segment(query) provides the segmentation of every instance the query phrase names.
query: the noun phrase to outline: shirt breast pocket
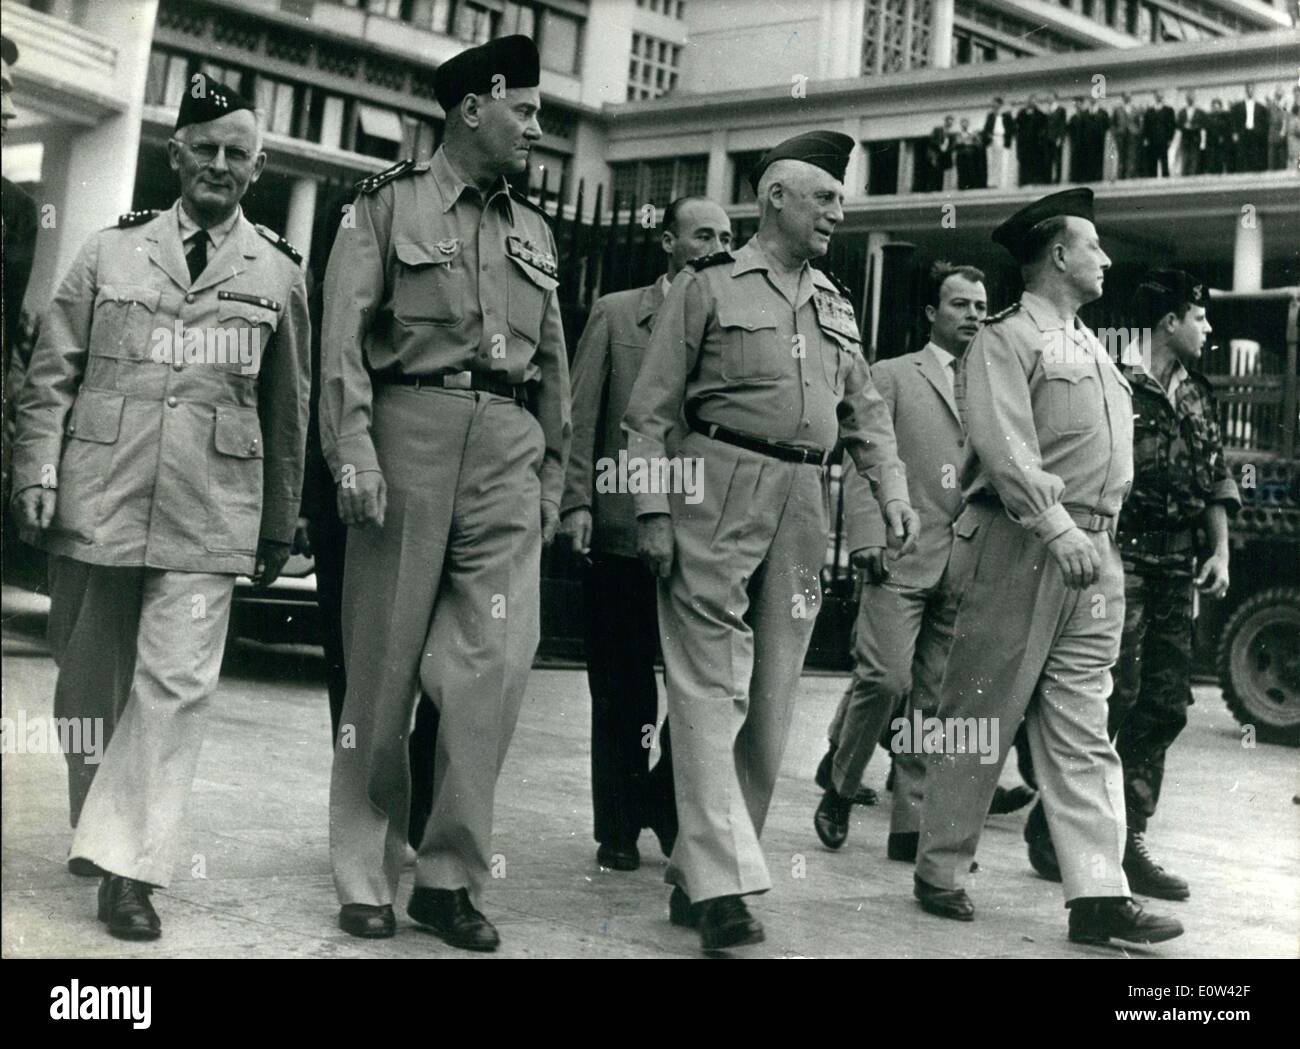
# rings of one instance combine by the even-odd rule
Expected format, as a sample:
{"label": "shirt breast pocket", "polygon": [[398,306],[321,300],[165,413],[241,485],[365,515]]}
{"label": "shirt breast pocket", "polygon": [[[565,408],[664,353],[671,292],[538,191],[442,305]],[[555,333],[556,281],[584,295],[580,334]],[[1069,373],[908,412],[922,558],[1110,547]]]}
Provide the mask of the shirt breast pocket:
{"label": "shirt breast pocket", "polygon": [[160,290],[146,286],[117,284],[101,286],[97,294],[91,332],[90,353],[95,356],[131,360],[142,360],[147,357],[155,341],[156,315],[161,296]]}
{"label": "shirt breast pocket", "polygon": [[1099,426],[1104,410],[1099,381],[1091,365],[1076,365],[1044,360],[1042,364],[1046,413],[1043,425],[1050,432],[1060,436],[1090,433]]}
{"label": "shirt breast pocket", "polygon": [[855,356],[861,354],[860,343],[849,338],[846,333],[822,327],[823,340],[822,353],[823,373],[828,386],[837,398],[842,396]]}
{"label": "shirt breast pocket", "polygon": [[204,333],[211,342],[205,361],[223,370],[254,376],[258,374],[263,356],[275,333],[279,317],[276,311],[252,304],[228,301],[222,303],[218,312],[218,327],[210,334]]}
{"label": "shirt breast pocket", "polygon": [[548,296],[556,290],[558,283],[555,279],[531,267],[512,256],[507,256],[510,262],[506,284],[507,306],[507,321],[512,332],[535,347],[540,339],[540,331],[547,306]]}
{"label": "shirt breast pocket", "polygon": [[398,321],[408,324],[456,325],[462,321],[465,284],[459,243],[450,249],[436,244],[398,240],[393,246],[397,260],[391,310]]}
{"label": "shirt breast pocket", "polygon": [[724,380],[745,382],[776,381],[783,373],[783,354],[792,355],[793,347],[781,347],[776,320],[760,313],[746,312],[733,307],[727,308],[719,307],[717,318],[723,340],[721,370]]}

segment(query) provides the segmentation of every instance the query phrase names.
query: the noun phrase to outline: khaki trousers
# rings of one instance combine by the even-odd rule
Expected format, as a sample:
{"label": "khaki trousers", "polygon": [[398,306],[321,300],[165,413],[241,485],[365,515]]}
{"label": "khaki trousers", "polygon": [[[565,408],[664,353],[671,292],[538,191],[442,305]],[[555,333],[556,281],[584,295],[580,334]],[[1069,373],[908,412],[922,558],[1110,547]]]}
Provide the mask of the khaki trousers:
{"label": "khaki trousers", "polygon": [[[86,668],[96,660],[104,661],[106,674],[116,674],[134,663],[128,697],[97,773],[89,786],[73,838],[71,856],[88,859],[105,871],[158,886],[168,885],[202,742],[208,703],[217,686],[227,632],[235,577],[231,575],[84,565],[87,570],[80,610],[65,603],[58,613],[76,624],[63,645],[56,691],[66,709],[94,709],[99,702],[81,689],[106,684],[104,677]],[[113,693],[103,696],[109,710]]]}
{"label": "khaki trousers", "polygon": [[[855,793],[874,749],[897,714],[934,716],[939,706],[939,693],[953,633],[957,602],[939,585],[923,589],[887,583],[863,587],[854,634],[855,667],[852,682],[842,697],[827,735],[836,748],[832,769],[832,785],[843,798]],[[916,833],[919,827],[927,757],[911,747],[894,751],[894,783],[890,833]],[[906,699],[905,709],[900,711],[900,700]]]}
{"label": "khaki trousers", "polygon": [[973,505],[959,516],[944,585],[959,596],[954,638],[942,684],[938,718],[996,718],[999,744],[995,760],[985,764],[978,752],[931,754],[927,771],[916,874],[927,883],[950,890],[964,886],[1002,766],[1023,716],[1051,835],[1057,847],[1066,898],[1130,895],[1121,864],[1125,838],[1123,776],[1119,759],[1107,733],[1107,702],[1112,686],[1111,670],[1118,658],[1125,608],[1122,563],[1112,534],[1086,531],[1101,559],[1100,580],[1084,591],[1067,590],[1060,570],[1042,542],[996,507]]}
{"label": "khaki trousers", "polygon": [[539,637],[540,467],[545,443],[540,425],[525,409],[509,400],[475,391],[376,386],[371,434],[389,492],[383,529],[351,528],[347,540],[343,603],[343,631],[348,686],[333,763],[330,799],[331,860],[340,903],[392,904],[402,867],[407,837],[411,784],[407,740],[421,688],[439,710],[431,813],[417,854],[416,885],[429,888],[467,888],[477,907],[488,874],[495,784],[514,730]]}
{"label": "khaki trousers", "polygon": [[692,901],[767,891],[771,882],[759,842],[783,754],[802,667],[821,600],[819,575],[826,554],[828,518],[821,468],[789,463],[690,433],[678,453],[703,459],[703,500],[689,505],[679,493],[670,496],[675,550],[672,575],[659,583],[658,606],[672,744],[679,831],[665,879],[682,887]]}

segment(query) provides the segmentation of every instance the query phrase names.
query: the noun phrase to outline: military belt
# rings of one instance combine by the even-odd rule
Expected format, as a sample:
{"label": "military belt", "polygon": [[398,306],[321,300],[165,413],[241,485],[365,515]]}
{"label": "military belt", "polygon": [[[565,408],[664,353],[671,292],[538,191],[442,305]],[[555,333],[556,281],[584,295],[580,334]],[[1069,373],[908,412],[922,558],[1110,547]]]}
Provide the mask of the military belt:
{"label": "military belt", "polygon": [[[1072,520],[1082,530],[1094,532],[1108,532],[1115,538],[1117,523],[1117,515],[1103,512],[1076,504],[1061,504]],[[1006,511],[1001,499],[994,493],[983,490],[971,496],[969,503],[993,507]]]}
{"label": "military belt", "polygon": [[831,454],[824,450],[803,448],[768,441],[736,432],[701,419],[694,410],[688,408],[686,414],[691,429],[715,440],[785,461],[821,466],[826,466]]}
{"label": "military belt", "polygon": [[528,384],[512,384],[489,373],[477,371],[463,371],[433,376],[413,376],[394,373],[376,373],[373,377],[378,383],[409,386],[416,388],[462,389],[486,392],[512,400],[527,408],[530,402],[530,390]]}

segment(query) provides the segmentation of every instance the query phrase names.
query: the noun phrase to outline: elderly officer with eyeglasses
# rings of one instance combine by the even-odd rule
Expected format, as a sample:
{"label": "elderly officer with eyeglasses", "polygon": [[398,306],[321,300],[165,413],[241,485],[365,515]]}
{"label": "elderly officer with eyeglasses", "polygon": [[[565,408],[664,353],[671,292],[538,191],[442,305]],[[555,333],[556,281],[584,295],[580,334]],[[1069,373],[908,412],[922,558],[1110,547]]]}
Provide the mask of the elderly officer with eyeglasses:
{"label": "elderly officer with eyeglasses", "polygon": [[18,408],[13,487],[21,521],[51,556],[52,638],[60,666],[54,706],[61,715],[99,717],[112,737],[99,768],[69,753],[73,861],[102,874],[98,916],[119,939],[155,939],[162,930],[149,893],[168,882],[201,744],[206,711],[218,679],[237,574],[269,586],[287,560],[298,511],[309,399],[309,322],[301,256],[275,233],[244,218],[239,202],[266,164],[253,108],[233,90],[197,73],[182,101],[168,157],[181,182],[181,198],[167,211],[129,213],[88,240],[49,307]]}

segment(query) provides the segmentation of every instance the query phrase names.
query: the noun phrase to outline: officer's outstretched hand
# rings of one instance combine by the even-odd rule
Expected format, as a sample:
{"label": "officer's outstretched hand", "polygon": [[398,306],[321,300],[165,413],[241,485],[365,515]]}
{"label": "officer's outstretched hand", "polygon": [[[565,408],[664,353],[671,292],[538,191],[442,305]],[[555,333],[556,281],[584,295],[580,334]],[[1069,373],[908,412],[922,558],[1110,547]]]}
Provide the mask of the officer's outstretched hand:
{"label": "officer's outstretched hand", "polygon": [[18,505],[20,522],[27,527],[42,530],[48,528],[53,519],[56,507],[57,493],[55,489],[41,486],[31,486],[19,492],[15,500]]}
{"label": "officer's outstretched hand", "polygon": [[260,587],[268,587],[276,581],[291,553],[291,544],[269,539],[259,539],[254,572],[251,578],[254,584]]}
{"label": "officer's outstretched hand", "polygon": [[664,513],[642,516],[637,519],[637,554],[655,577],[667,579],[670,575],[673,561],[674,549],[671,515]]}
{"label": "officer's outstretched hand", "polygon": [[1093,544],[1077,525],[1058,536],[1049,543],[1048,549],[1062,570],[1067,587],[1071,589],[1084,589],[1092,585],[1099,577],[1101,564],[1099,556]]}
{"label": "officer's outstretched hand", "polygon": [[575,554],[583,556],[589,554],[593,525],[593,516],[588,508],[577,508],[564,515],[561,526],[561,530],[568,539]]}
{"label": "officer's outstretched hand", "polygon": [[886,528],[886,539],[890,555],[895,558],[909,553],[915,548],[920,532],[919,516],[909,503],[901,499],[889,500],[885,507]]}
{"label": "officer's outstretched hand", "polygon": [[558,506],[551,501],[543,499],[541,503],[541,536],[543,545],[548,546],[554,541],[559,525],[559,513]]}
{"label": "officer's outstretched hand", "polygon": [[386,509],[387,487],[381,471],[377,470],[358,471],[351,479],[351,483],[339,483],[337,497],[338,513],[343,524],[350,527],[383,526]]}

